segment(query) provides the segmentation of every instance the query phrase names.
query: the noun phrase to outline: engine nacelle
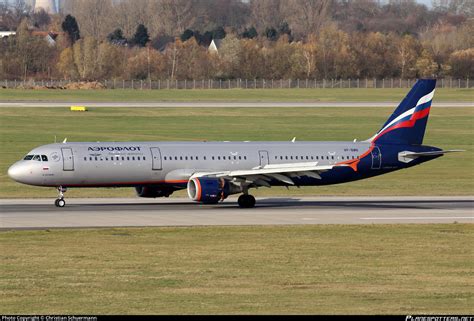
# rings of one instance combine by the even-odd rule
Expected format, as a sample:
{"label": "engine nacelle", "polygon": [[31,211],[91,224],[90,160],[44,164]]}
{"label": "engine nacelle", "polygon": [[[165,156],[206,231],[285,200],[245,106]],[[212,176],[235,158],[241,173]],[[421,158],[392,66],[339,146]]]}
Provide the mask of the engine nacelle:
{"label": "engine nacelle", "polygon": [[187,185],[187,189],[188,195],[193,201],[209,204],[214,204],[226,198],[232,194],[239,193],[242,189],[230,183],[222,178],[202,177],[194,177],[189,180]]}
{"label": "engine nacelle", "polygon": [[167,197],[172,194],[175,190],[170,189],[148,186],[137,186],[135,187],[138,197],[148,198]]}

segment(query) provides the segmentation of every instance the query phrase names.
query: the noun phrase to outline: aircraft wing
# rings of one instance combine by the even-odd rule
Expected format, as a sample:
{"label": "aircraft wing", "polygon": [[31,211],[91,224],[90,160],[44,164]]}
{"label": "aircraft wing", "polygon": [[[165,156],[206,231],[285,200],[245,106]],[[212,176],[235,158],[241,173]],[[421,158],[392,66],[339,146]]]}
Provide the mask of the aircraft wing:
{"label": "aircraft wing", "polygon": [[340,165],[326,165],[318,166],[317,163],[312,162],[310,163],[297,163],[275,164],[261,166],[246,170],[235,170],[215,172],[195,173],[192,177],[217,177],[248,184],[253,184],[259,186],[265,186],[270,187],[269,181],[277,180],[289,185],[296,185],[292,179],[295,177],[307,176],[317,179],[321,179],[320,173],[330,170],[335,167],[342,166],[348,166],[344,164]]}

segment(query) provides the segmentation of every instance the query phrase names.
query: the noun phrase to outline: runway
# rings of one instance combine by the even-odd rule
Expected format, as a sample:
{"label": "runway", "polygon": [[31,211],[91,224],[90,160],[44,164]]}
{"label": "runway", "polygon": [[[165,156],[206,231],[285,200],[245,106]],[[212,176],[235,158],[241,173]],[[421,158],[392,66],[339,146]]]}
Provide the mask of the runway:
{"label": "runway", "polygon": [[236,198],[230,198],[219,205],[200,205],[185,199],[172,198],[168,199],[67,199],[67,205],[63,208],[56,208],[53,204],[54,199],[0,200],[0,229],[6,230],[11,229],[76,228],[166,226],[194,226],[271,225],[334,224],[399,224],[422,223],[474,223],[474,196],[461,197],[313,197],[291,198],[257,198],[257,207],[250,209],[240,209],[236,203]]}
{"label": "runway", "polygon": [[[137,102],[114,102],[74,101],[59,102],[55,101],[47,102],[49,101],[1,101],[0,107],[64,107],[68,108],[72,105],[79,105],[92,108],[97,107],[108,107],[119,108],[130,107],[153,108],[157,107],[174,108],[265,108],[292,107],[304,107],[308,108],[327,107],[396,107],[400,102],[323,102],[319,101],[313,102],[226,102]],[[474,107],[474,102],[433,102],[433,107],[447,107],[451,108],[462,107]]]}

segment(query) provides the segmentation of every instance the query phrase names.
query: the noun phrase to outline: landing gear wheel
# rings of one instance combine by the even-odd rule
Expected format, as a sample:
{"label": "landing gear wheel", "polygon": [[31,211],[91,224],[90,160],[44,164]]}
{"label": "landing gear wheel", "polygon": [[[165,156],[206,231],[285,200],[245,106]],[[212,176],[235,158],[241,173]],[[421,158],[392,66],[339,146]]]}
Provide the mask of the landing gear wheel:
{"label": "landing gear wheel", "polygon": [[56,199],[55,202],[56,207],[64,207],[66,203],[64,199]]}
{"label": "landing gear wheel", "polygon": [[60,186],[57,188],[58,192],[58,199],[55,200],[55,206],[58,207],[64,207],[66,203],[64,199],[64,193],[65,193],[67,189],[64,187]]}
{"label": "landing gear wheel", "polygon": [[239,207],[244,208],[252,208],[254,207],[256,202],[255,198],[251,195],[247,194],[242,194],[244,195],[239,196],[238,201]]}

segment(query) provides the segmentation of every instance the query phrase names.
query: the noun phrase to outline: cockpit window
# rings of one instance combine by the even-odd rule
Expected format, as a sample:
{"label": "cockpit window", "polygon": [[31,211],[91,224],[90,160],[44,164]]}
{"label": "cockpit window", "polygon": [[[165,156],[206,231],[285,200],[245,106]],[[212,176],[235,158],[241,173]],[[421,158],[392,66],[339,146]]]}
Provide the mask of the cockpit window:
{"label": "cockpit window", "polygon": [[26,155],[24,158],[24,160],[31,160],[33,157],[33,155]]}
{"label": "cockpit window", "polygon": [[42,161],[48,161],[48,159],[46,155],[41,155]]}
{"label": "cockpit window", "polygon": [[34,155],[33,160],[40,161],[41,161],[40,155]]}

